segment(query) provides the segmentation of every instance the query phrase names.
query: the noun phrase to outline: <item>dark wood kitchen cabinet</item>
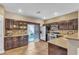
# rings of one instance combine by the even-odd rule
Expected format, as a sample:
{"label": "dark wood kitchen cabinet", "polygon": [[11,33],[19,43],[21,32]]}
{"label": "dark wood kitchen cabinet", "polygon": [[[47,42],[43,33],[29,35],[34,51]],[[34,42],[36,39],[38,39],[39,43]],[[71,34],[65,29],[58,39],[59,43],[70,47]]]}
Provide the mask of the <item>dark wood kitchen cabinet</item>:
{"label": "dark wood kitchen cabinet", "polygon": [[19,47],[23,46],[23,37],[19,36],[18,39],[18,45]]}
{"label": "dark wood kitchen cabinet", "polygon": [[14,21],[11,19],[5,19],[5,29],[9,29],[8,30],[13,28]]}
{"label": "dark wood kitchen cabinet", "polygon": [[24,36],[12,37],[5,37],[4,42],[4,46],[5,50],[7,50],[19,47],[24,46],[28,44],[28,36],[26,35]]}
{"label": "dark wood kitchen cabinet", "polygon": [[13,48],[13,46],[12,37],[8,37],[6,38],[5,38],[4,42],[4,46],[5,50],[7,50]]}
{"label": "dark wood kitchen cabinet", "polygon": [[18,46],[23,46],[28,44],[28,36],[26,34],[25,36],[19,37],[18,38]]}
{"label": "dark wood kitchen cabinet", "polygon": [[18,47],[18,37],[13,37],[13,41],[12,39],[13,43],[13,47],[11,48],[15,48]]}
{"label": "dark wood kitchen cabinet", "polygon": [[78,19],[74,19],[70,20],[64,21],[52,23],[49,25],[58,25],[58,30],[78,30]]}
{"label": "dark wood kitchen cabinet", "polygon": [[[27,46],[28,42],[28,38],[26,37],[25,39],[23,35],[22,38],[20,35],[18,38],[18,46],[20,47],[25,45],[26,44]],[[26,38],[26,42],[25,40]]]}
{"label": "dark wood kitchen cabinet", "polygon": [[67,55],[67,49],[63,48],[53,44],[49,43],[48,44],[48,54],[51,55]]}
{"label": "dark wood kitchen cabinet", "polygon": [[27,45],[28,43],[28,35],[25,35],[23,39],[23,45]]}
{"label": "dark wood kitchen cabinet", "polygon": [[5,50],[7,50],[19,47],[23,46],[28,44],[28,40],[27,31],[27,22],[25,21],[20,20],[8,19],[6,17],[5,22],[5,35],[4,44]]}

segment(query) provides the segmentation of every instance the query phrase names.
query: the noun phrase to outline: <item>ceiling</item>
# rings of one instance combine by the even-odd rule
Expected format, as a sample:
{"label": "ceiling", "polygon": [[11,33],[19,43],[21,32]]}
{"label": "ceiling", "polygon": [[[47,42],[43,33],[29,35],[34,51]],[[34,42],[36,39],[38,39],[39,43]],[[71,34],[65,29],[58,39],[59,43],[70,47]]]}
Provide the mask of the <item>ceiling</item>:
{"label": "ceiling", "polygon": [[[79,9],[79,4],[78,3],[2,3],[2,5],[4,5],[7,11],[13,12],[18,14],[21,11],[21,13],[20,14],[25,16],[31,16],[31,17],[40,18],[40,19],[48,19],[65,14],[72,12],[72,11],[75,11]],[[20,11],[18,12],[18,10]],[[19,9],[20,9],[20,10]]]}

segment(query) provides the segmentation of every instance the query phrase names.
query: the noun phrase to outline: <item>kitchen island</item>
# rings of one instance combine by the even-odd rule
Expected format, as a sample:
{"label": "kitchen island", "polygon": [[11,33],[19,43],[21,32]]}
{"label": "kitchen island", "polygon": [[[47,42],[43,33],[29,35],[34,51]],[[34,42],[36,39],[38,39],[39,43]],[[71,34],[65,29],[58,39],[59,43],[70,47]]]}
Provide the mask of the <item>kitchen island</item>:
{"label": "kitchen island", "polygon": [[51,55],[67,55],[68,44],[68,40],[62,37],[54,39],[53,39],[49,41],[48,42],[48,54]]}
{"label": "kitchen island", "polygon": [[68,55],[66,54],[70,55],[74,55],[78,54],[77,49],[78,51],[79,46],[78,42],[79,43],[78,33],[74,33],[73,35],[65,35],[62,37],[56,38],[49,41],[48,42],[48,47],[49,47],[48,51],[49,53],[47,54],[52,55]]}

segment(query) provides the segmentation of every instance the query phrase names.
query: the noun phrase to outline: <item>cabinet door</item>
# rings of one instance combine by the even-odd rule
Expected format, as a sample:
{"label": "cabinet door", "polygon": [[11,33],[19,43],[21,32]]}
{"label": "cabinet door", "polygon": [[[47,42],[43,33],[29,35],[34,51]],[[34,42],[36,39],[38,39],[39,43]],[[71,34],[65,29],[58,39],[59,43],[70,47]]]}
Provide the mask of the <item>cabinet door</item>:
{"label": "cabinet door", "polygon": [[13,23],[14,21],[10,19],[6,19],[5,22],[5,28],[8,29],[12,29],[13,27]]}
{"label": "cabinet door", "polygon": [[23,41],[23,45],[27,45],[28,43],[28,36],[26,36],[28,35],[24,36]]}
{"label": "cabinet door", "polygon": [[14,21],[13,25],[13,29],[18,29],[18,22],[16,21]]}
{"label": "cabinet door", "polygon": [[64,30],[64,23],[60,22],[59,28],[60,30]]}
{"label": "cabinet door", "polygon": [[13,48],[19,47],[18,46],[18,38],[17,37],[13,37]]}
{"label": "cabinet door", "polygon": [[21,37],[18,37],[18,46],[23,46],[23,37],[19,36]]}
{"label": "cabinet door", "polygon": [[12,38],[5,38],[4,43],[5,47],[5,51],[6,50],[13,48],[13,45]]}
{"label": "cabinet door", "polygon": [[5,19],[5,28],[8,28],[6,29],[10,28],[10,20],[9,19]]}
{"label": "cabinet door", "polygon": [[74,21],[74,30],[78,30],[78,19],[77,19],[75,20]]}
{"label": "cabinet door", "polygon": [[20,41],[21,37],[18,37],[18,46],[20,46]]}

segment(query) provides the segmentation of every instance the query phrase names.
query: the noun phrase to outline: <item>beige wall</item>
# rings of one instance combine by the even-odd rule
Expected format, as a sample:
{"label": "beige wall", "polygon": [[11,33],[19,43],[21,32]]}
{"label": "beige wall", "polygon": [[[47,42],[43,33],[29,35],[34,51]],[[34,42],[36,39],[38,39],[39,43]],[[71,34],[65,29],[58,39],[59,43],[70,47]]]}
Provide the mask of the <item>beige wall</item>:
{"label": "beige wall", "polygon": [[6,10],[5,14],[5,18],[13,19],[17,20],[21,20],[31,22],[43,24],[43,20],[38,19],[29,17],[27,17],[17,14],[11,12],[7,12]]}
{"label": "beige wall", "polygon": [[1,4],[0,7],[0,15],[4,16],[5,14],[5,10],[3,6]]}
{"label": "beige wall", "polygon": [[56,17],[46,20],[45,19],[45,24],[50,23],[62,21],[66,20],[75,19],[73,18],[78,18],[78,12],[76,12],[78,11],[74,12],[64,15]]}

